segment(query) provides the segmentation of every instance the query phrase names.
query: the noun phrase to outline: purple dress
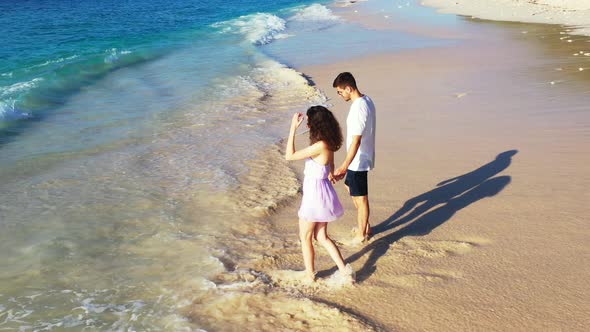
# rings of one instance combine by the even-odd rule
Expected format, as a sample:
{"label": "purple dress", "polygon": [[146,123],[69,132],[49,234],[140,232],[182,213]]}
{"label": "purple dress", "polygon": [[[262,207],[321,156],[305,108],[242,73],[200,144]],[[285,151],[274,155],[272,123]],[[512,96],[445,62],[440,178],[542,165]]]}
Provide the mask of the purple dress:
{"label": "purple dress", "polygon": [[309,157],[305,162],[302,203],[298,213],[300,219],[312,222],[330,222],[335,220],[343,215],[344,211],[332,184],[328,178],[330,167],[329,165],[321,165]]}

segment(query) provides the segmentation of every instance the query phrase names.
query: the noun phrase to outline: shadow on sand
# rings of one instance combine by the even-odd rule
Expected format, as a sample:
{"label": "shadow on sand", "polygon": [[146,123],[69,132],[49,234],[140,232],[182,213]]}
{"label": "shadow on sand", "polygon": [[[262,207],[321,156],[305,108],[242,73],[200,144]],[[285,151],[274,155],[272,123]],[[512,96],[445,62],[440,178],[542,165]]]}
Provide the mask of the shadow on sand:
{"label": "shadow on sand", "polygon": [[[503,190],[511,181],[511,176],[495,176],[511,165],[511,158],[516,154],[518,150],[510,150],[500,154],[492,161],[469,173],[440,182],[435,189],[410,199],[397,211],[384,221],[373,227],[374,240],[357,252],[346,259],[347,264],[354,262],[369,253],[367,261],[357,272],[357,281],[361,282],[369,278],[375,270],[377,260],[386,253],[390,245],[406,236],[419,236],[428,234],[437,227],[449,220],[460,210],[484,198],[494,196]],[[375,235],[382,233],[405,224],[405,226],[381,237]],[[321,275],[334,273],[335,268],[326,271],[322,271]],[[433,210],[430,209],[442,204],[443,205]]]}

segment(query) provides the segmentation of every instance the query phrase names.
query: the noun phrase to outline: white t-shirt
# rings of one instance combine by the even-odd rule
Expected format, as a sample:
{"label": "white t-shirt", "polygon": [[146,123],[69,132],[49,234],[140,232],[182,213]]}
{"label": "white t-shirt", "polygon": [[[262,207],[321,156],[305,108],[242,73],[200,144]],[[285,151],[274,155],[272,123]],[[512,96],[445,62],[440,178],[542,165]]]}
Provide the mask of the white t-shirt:
{"label": "white t-shirt", "polygon": [[353,136],[362,136],[360,146],[355,157],[347,169],[354,171],[367,171],[374,168],[375,158],[375,143],[376,121],[376,111],[373,101],[366,95],[357,99],[351,104],[349,113],[347,119],[347,136],[346,140],[347,146],[347,152],[351,145]]}

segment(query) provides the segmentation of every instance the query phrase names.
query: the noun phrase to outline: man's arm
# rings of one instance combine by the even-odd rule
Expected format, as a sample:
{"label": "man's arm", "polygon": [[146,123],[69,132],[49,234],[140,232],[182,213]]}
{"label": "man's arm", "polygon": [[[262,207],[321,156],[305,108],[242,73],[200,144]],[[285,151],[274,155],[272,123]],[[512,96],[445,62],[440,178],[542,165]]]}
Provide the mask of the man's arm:
{"label": "man's arm", "polygon": [[334,171],[334,178],[341,179],[345,175],[347,170],[349,166],[352,162],[356,155],[360,146],[362,137],[361,135],[356,135],[352,137],[352,141],[350,147],[348,151],[345,159],[339,168]]}
{"label": "man's arm", "polygon": [[351,143],[347,150],[347,154],[345,159],[339,168],[334,172],[334,176],[338,179],[342,179],[345,175],[348,168],[357,154],[361,144],[362,134],[364,132],[368,116],[368,107],[365,102],[360,102],[356,106],[352,105],[349,113],[349,117],[352,121],[347,121],[347,131],[349,135],[352,135]]}

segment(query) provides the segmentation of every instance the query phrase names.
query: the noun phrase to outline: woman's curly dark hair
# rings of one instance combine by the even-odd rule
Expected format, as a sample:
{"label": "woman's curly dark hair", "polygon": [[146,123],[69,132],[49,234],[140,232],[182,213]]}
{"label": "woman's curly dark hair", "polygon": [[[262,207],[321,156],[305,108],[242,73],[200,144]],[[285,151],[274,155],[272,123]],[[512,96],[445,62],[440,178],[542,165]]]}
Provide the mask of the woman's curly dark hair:
{"label": "woman's curly dark hair", "polygon": [[341,129],[339,123],[333,115],[333,113],[323,106],[312,106],[307,111],[308,125],[310,129],[310,144],[313,144],[319,141],[324,141],[332,152],[339,150],[342,144],[343,140]]}

